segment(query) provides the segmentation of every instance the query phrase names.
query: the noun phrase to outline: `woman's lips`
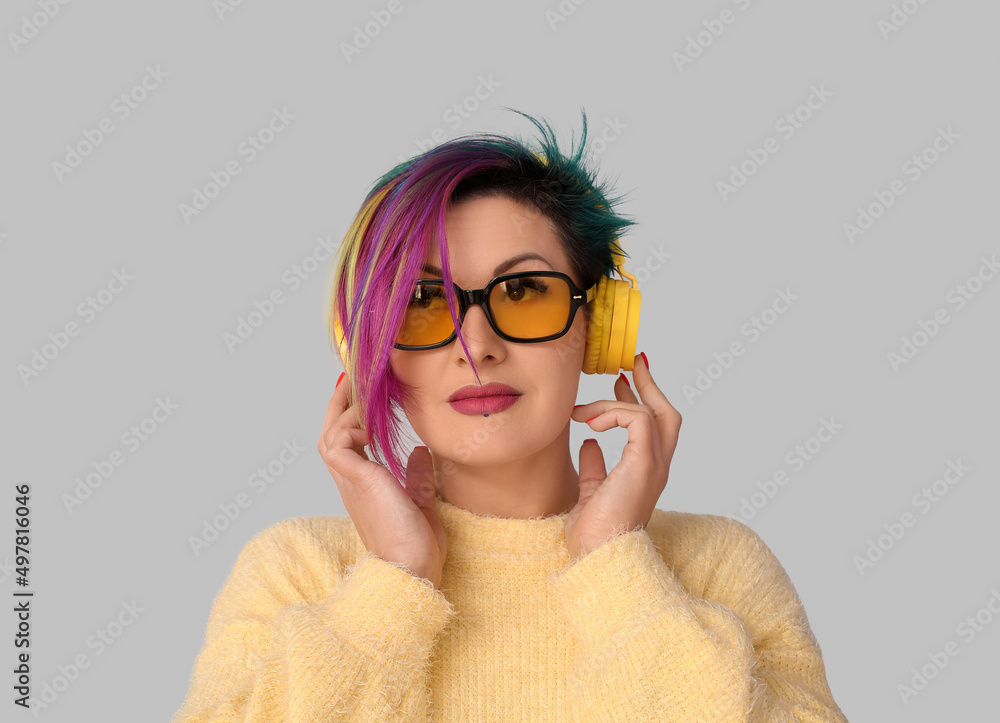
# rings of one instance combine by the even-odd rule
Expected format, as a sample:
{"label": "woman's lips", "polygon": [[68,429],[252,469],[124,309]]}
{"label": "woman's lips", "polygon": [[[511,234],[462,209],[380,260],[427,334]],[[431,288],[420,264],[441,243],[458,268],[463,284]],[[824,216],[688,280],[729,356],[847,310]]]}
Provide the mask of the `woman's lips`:
{"label": "woman's lips", "polygon": [[457,411],[463,414],[474,415],[495,413],[507,409],[517,401],[520,395],[503,395],[501,396],[473,397],[449,402],[452,407]]}

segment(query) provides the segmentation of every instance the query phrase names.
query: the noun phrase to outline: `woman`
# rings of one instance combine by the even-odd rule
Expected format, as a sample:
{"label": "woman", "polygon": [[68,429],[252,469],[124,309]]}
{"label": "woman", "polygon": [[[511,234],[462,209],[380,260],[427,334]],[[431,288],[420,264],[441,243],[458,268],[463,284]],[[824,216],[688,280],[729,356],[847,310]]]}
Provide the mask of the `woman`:
{"label": "woman", "polygon": [[[514,139],[495,135],[459,137],[398,166],[377,182],[357,215],[335,262],[329,326],[346,366],[330,401],[318,448],[339,490],[349,516],[294,518],[273,525],[248,542],[213,607],[186,701],[174,721],[488,721],[845,721],[827,683],[821,652],[790,579],[764,542],[746,525],[727,517],[657,510],[682,420],[655,382],[644,354],[634,355],[639,293],[609,276],[624,255],[616,236],[632,222],[620,217],[584,162],[587,120],[577,152],[562,155],[550,127],[528,116],[542,134],[537,151]],[[620,461],[608,473],[600,446],[589,438],[579,451],[577,472],[569,444],[571,424],[586,424],[595,433],[624,426],[629,436]],[[574,406],[581,372],[617,373],[631,370],[634,390],[623,373],[613,385],[614,397]],[[423,443],[402,459],[397,406]]]}

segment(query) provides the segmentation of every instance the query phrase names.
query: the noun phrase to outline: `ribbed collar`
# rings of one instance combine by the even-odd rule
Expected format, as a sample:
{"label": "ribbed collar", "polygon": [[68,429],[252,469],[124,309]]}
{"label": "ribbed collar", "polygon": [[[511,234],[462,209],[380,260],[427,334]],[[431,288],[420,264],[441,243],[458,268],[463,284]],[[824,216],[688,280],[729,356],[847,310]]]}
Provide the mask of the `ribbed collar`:
{"label": "ribbed collar", "polygon": [[453,552],[514,552],[532,555],[547,554],[559,554],[565,550],[565,524],[569,513],[551,516],[522,519],[477,514],[451,504],[437,495],[435,499],[437,513],[448,535],[449,555]]}

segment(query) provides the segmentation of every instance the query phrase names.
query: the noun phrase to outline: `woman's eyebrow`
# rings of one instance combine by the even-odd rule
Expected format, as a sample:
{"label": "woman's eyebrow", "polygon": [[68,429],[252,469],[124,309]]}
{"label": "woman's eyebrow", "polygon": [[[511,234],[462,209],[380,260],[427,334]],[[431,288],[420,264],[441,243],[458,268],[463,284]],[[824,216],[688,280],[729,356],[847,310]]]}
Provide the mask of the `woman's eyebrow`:
{"label": "woman's eyebrow", "polygon": [[[500,263],[493,271],[494,276],[500,275],[519,263],[526,260],[536,259],[542,261],[553,268],[549,262],[545,258],[538,254],[533,252],[525,252]],[[440,268],[425,263],[421,269],[438,277],[443,277],[443,273]]]}

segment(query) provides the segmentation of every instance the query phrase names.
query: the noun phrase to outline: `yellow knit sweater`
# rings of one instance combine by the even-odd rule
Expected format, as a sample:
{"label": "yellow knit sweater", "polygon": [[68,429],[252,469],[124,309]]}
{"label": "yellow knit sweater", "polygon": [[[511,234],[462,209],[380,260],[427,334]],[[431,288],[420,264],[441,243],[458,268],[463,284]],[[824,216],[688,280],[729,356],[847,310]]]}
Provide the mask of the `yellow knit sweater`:
{"label": "yellow knit sweater", "polygon": [[459,721],[469,723],[496,721],[847,721],[830,692],[821,653],[793,584],[767,545],[747,526],[730,518],[656,509],[647,527],[615,535],[573,564],[565,545],[565,515],[525,520],[478,515],[436,498],[436,506],[450,544],[440,587],[366,551],[350,517],[289,518],[261,532],[246,545],[212,606],[204,646],[195,660],[188,694],[173,722]]}

